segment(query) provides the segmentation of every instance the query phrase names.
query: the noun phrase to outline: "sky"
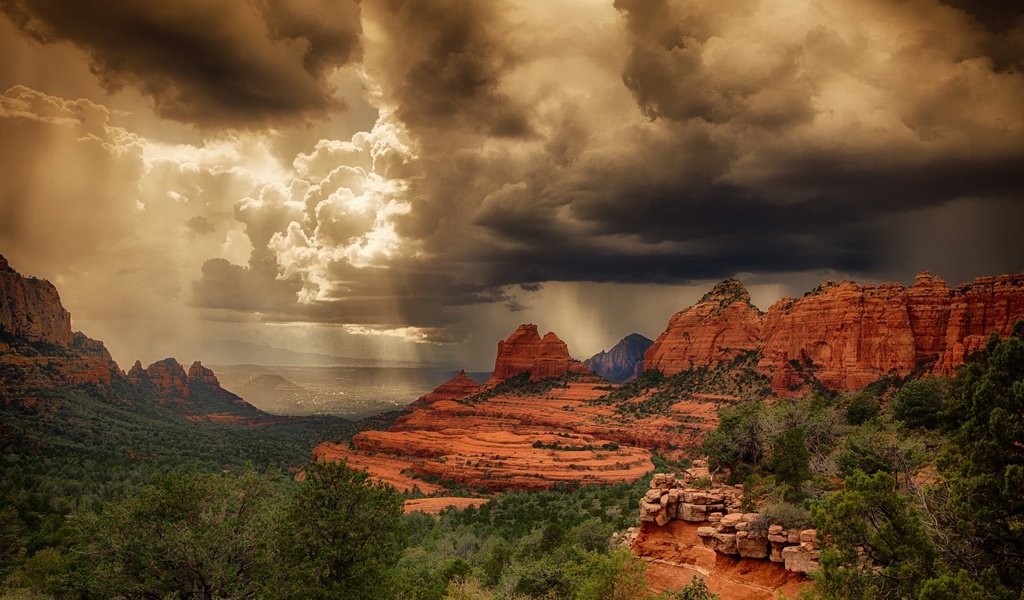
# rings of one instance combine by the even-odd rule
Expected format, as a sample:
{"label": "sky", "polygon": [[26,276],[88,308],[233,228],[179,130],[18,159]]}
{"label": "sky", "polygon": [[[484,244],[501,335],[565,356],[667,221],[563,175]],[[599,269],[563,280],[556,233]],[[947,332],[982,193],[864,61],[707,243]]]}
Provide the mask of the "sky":
{"label": "sky", "polygon": [[690,305],[721,278],[740,277],[762,310],[782,296],[799,295],[826,279],[911,282],[916,272],[929,270],[956,286],[975,277],[1024,270],[1024,10],[1009,3],[959,0],[614,0],[174,0],[160,1],[0,0],[0,250],[19,271],[55,282],[77,328],[105,342],[121,365],[173,355],[190,362],[213,340],[237,340],[291,350],[488,370],[498,341],[523,321],[557,332],[579,359],[597,353],[633,330],[655,338],[674,312]]}

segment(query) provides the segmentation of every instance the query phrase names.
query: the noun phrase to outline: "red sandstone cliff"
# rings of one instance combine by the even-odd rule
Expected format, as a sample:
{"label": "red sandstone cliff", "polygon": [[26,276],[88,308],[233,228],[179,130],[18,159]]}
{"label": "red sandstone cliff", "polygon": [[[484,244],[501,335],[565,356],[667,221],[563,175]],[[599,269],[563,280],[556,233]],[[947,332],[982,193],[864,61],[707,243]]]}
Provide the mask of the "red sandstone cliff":
{"label": "red sandstone cliff", "polygon": [[210,369],[202,365],[200,361],[193,362],[188,371],[188,378],[190,382],[195,382],[202,383],[207,385],[219,387],[220,383],[214,372]]}
{"label": "red sandstone cliff", "polygon": [[121,372],[102,343],[70,330],[70,314],[63,307],[56,289],[47,281],[24,277],[10,267],[6,260],[0,255],[0,403],[35,404],[48,395],[45,391],[60,386],[68,386],[99,393],[107,393],[114,378],[121,377]]}
{"label": "red sandstone cliff", "polygon": [[647,351],[644,357],[645,369],[659,369],[667,376],[699,366],[709,366],[730,360],[742,352],[757,349],[760,340],[762,315],[758,309],[751,304],[749,294],[739,281],[731,279],[718,284],[695,305],[677,313],[672,317],[667,328]]}
{"label": "red sandstone cliff", "polygon": [[73,341],[70,318],[70,313],[63,308],[57,289],[48,281],[24,277],[10,267],[6,259],[0,255],[0,330],[29,342],[43,342],[69,347]]}
{"label": "red sandstone cliff", "polygon": [[945,336],[934,370],[940,373],[951,373],[973,353],[983,348],[992,331],[1004,337],[1011,332],[1016,321],[1024,318],[1024,273],[978,278],[973,283],[960,286],[953,294]]}
{"label": "red sandstone cliff", "polygon": [[802,386],[810,375],[831,389],[856,389],[886,375],[905,376],[915,372],[951,373],[973,352],[982,348],[990,334],[1008,335],[1016,321],[1024,318],[1024,273],[980,278],[953,291],[940,279],[927,273],[919,275],[909,289],[899,284],[863,285],[852,282],[828,282],[798,299],[781,298],[764,315],[751,306],[746,291],[734,279],[719,284],[697,304],[673,316],[668,327],[645,354],[645,365],[671,375],[691,368],[725,362],[746,349],[760,352],[758,370],[771,378],[774,391],[785,394]]}
{"label": "red sandstone cliff", "polygon": [[569,373],[586,373],[587,369],[583,364],[570,356],[566,344],[551,331],[540,338],[536,324],[522,324],[506,339],[498,342],[497,356],[493,373],[486,385],[491,386],[522,373],[530,373],[530,379],[535,381],[547,378],[564,376]]}

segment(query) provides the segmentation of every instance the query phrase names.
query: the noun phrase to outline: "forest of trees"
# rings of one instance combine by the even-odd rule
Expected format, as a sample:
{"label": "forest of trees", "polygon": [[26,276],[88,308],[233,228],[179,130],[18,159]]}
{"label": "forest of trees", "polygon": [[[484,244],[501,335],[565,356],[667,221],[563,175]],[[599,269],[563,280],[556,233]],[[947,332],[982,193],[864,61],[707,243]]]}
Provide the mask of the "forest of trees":
{"label": "forest of trees", "polygon": [[[43,458],[39,464],[7,447],[4,472],[19,476],[3,482],[0,516],[0,576],[8,598],[364,598],[424,600],[504,600],[508,599],[649,600],[644,561],[609,543],[612,533],[636,524],[637,504],[650,478],[632,484],[500,495],[478,508],[444,511],[440,517],[402,513],[403,495],[339,464],[308,464],[299,480],[269,464],[208,468],[194,465],[171,473],[118,471],[114,458],[100,465]],[[935,600],[972,599],[1021,600],[1024,587],[1024,325],[1011,338],[995,339],[953,378],[926,377],[854,393],[812,396],[792,401],[753,401],[722,408],[720,425],[706,436],[703,449],[713,465],[744,486],[746,504],[791,527],[816,527],[823,546],[821,566],[806,597]],[[714,597],[699,579],[685,588],[656,597],[675,600],[708,600]],[[658,470],[678,468],[659,461]]]}

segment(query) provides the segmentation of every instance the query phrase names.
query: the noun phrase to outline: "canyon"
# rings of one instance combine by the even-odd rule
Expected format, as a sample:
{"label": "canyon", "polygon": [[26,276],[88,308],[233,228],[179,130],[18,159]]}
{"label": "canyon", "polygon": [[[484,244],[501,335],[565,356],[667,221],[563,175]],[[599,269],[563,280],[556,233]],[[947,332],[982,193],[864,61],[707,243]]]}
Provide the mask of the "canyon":
{"label": "canyon", "polygon": [[[676,314],[640,359],[616,359],[603,352],[584,364],[572,358],[565,343],[553,331],[541,336],[536,325],[522,324],[497,346],[493,375],[482,385],[462,373],[412,403],[387,431],[362,431],[346,444],[325,442],[315,450],[318,460],[345,460],[402,489],[438,493],[447,486],[486,492],[631,481],[652,470],[651,452],[675,458],[692,454],[705,432],[717,425],[719,408],[745,399],[792,396],[819,389],[838,391],[858,389],[883,379],[950,373],[987,342],[989,334],[1008,335],[1016,321],[1024,318],[1024,274],[979,278],[954,290],[937,277],[922,273],[909,288],[897,284],[863,285],[852,282],[827,282],[798,299],[782,298],[764,313],[752,304],[747,289],[735,278],[719,283],[694,305]],[[589,370],[587,366],[618,367],[626,382],[615,386]]]}

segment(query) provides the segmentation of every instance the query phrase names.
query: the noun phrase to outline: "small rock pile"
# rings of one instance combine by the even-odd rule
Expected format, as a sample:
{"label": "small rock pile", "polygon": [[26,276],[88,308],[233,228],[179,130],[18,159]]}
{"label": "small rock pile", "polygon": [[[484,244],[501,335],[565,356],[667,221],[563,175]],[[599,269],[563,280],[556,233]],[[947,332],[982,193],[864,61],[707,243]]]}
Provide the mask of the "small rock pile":
{"label": "small rock pile", "polygon": [[727,486],[695,487],[693,483],[700,481],[713,482],[705,460],[696,460],[692,468],[685,471],[681,479],[669,474],[655,474],[651,483],[651,488],[642,499],[640,505],[640,522],[655,522],[661,527],[674,518],[691,522],[704,522],[714,519],[720,519],[724,513],[738,511],[742,498],[742,486]]}
{"label": "small rock pile", "polygon": [[722,517],[715,525],[698,528],[697,533],[705,546],[713,549],[720,554],[738,555],[745,558],[760,559],[767,558],[773,562],[782,562],[787,570],[802,573],[809,573],[817,570],[819,553],[815,530],[786,529],[777,524],[769,525],[767,519],[759,513],[730,513]]}
{"label": "small rock pile", "polygon": [[[640,501],[640,521],[663,526],[673,519],[710,524],[698,528],[697,533],[703,544],[719,553],[754,559],[767,559],[784,564],[787,570],[809,574],[817,569],[819,553],[815,530],[786,529],[778,524],[773,524],[760,513],[742,513],[742,486],[714,485],[706,461],[698,460],[678,479],[670,474],[655,474],[652,480],[651,488]],[[637,533],[632,527],[618,543],[631,543]],[[695,488],[694,483],[705,484]]]}

